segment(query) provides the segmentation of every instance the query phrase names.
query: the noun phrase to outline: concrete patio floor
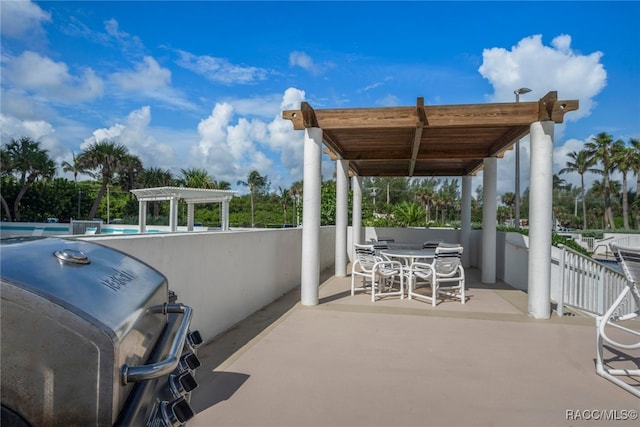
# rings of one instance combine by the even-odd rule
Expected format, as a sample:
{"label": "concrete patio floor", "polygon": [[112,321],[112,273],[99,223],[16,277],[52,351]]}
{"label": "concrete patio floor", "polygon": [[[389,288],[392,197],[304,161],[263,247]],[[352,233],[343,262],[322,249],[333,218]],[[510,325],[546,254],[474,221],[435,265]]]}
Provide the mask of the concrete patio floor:
{"label": "concrete patio floor", "polygon": [[[241,426],[565,426],[638,425],[639,399],[597,375],[594,368],[595,348],[594,319],[579,316],[534,320],[527,316],[527,295],[502,283],[490,286],[481,285],[478,270],[468,269],[467,274],[467,304],[447,300],[434,308],[427,302],[391,297],[371,303],[369,294],[350,295],[350,278],[324,277],[318,306],[307,307],[299,305],[299,290],[289,293],[199,350],[202,366],[198,369],[197,378],[200,385],[192,394],[192,404],[198,415],[188,423],[190,427]],[[640,355],[635,354],[631,360],[640,366]]]}

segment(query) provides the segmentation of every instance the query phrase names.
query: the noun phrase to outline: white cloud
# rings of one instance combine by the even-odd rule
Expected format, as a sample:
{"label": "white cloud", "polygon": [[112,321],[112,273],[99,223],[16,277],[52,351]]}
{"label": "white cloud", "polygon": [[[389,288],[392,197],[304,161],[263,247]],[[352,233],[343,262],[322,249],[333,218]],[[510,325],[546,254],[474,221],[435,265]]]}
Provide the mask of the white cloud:
{"label": "white cloud", "polygon": [[198,56],[182,50],[178,50],[179,58],[176,63],[182,67],[202,76],[212,81],[225,84],[250,84],[267,78],[267,70],[257,67],[244,66],[233,64],[223,58],[218,58],[207,55]]}
{"label": "white cloud", "polygon": [[33,35],[35,33],[42,33],[42,24],[51,21],[51,14],[42,10],[39,6],[30,1],[2,1],[0,4],[0,31],[3,36],[17,38]]}
{"label": "white cloud", "polygon": [[[304,133],[300,131],[294,131],[291,121],[282,119],[282,110],[299,109],[305,93],[297,88],[289,88],[282,94],[279,108],[274,109],[270,121],[245,118],[229,103],[217,103],[208,117],[200,121],[198,128],[200,142],[191,149],[191,162],[208,170],[216,180],[229,181],[234,187],[238,181],[245,181],[250,171],[257,170],[263,175],[267,175],[271,182],[271,190],[275,190],[279,187],[289,187],[291,182],[302,179],[303,167]],[[333,162],[327,166],[323,164],[324,175],[331,177],[335,168]],[[280,161],[275,163],[271,158],[273,154],[280,156]]]}
{"label": "white cloud", "polygon": [[145,167],[158,167],[166,169],[176,164],[176,153],[171,145],[160,141],[153,135],[153,131],[150,127],[152,117],[150,106],[145,106],[129,113],[123,123],[117,123],[110,127],[97,129],[93,132],[91,137],[85,139],[80,148],[83,150],[89,147],[92,143],[105,140],[109,140],[126,146],[130,153],[139,157]]}
{"label": "white cloud", "polygon": [[42,120],[20,120],[0,113],[0,131],[2,135],[2,140],[4,144],[12,138],[19,138],[23,136],[31,138],[35,140],[40,140],[45,137],[51,136],[55,131],[51,124]]}
{"label": "white cloud", "polygon": [[326,62],[321,65],[315,63],[311,56],[304,52],[300,51],[292,51],[289,55],[289,67],[299,67],[315,75],[321,74],[330,68],[333,68],[334,64]]}
{"label": "white cloud", "polygon": [[72,103],[92,100],[103,95],[103,83],[91,68],[86,68],[78,75],[73,75],[65,63],[55,61],[31,51],[26,51],[16,57],[2,56],[3,70],[3,79],[12,84],[18,89],[30,92],[38,96],[46,97],[53,101],[65,103]]}
{"label": "white cloud", "polygon": [[[557,91],[559,99],[565,100],[579,99],[579,109],[565,114],[565,122],[576,121],[589,115],[595,106],[594,98],[606,87],[607,74],[601,62],[602,52],[596,52],[586,55],[574,52],[571,47],[571,35],[560,35],[551,40],[551,46],[543,46],[541,35],[534,35],[521,40],[509,50],[502,48],[485,49],[483,53],[483,63],[479,69],[482,76],[488,80],[494,89],[494,93],[489,97],[491,102],[515,102],[514,90],[523,87],[531,88],[533,92],[520,96],[520,102],[536,101],[550,91]],[[565,124],[557,124],[554,129],[554,174],[565,166],[568,152],[581,150],[584,141],[572,140],[562,143],[565,128]],[[515,191],[515,150],[507,151],[498,164],[498,195]],[[528,136],[521,140],[520,151],[521,193],[530,185],[529,169],[530,165],[530,143]],[[579,174],[565,174],[561,177],[571,184],[579,186]]]}
{"label": "white cloud", "polygon": [[183,94],[171,87],[171,72],[168,68],[163,68],[155,59],[149,56],[145,56],[142,61],[135,64],[134,70],[130,70],[113,73],[111,79],[119,88],[128,93],[136,93],[144,96],[148,98],[160,101],[170,106],[182,109],[194,109],[193,104],[185,99]]}
{"label": "white cloud", "polygon": [[532,89],[531,93],[521,96],[521,101],[535,101],[550,91],[557,91],[560,99],[564,100],[579,99],[580,109],[571,112],[565,116],[567,121],[574,121],[589,115],[595,105],[593,98],[599,94],[606,85],[607,73],[600,61],[603,54],[598,51],[585,56],[571,50],[571,36],[562,34],[552,40],[551,47],[542,45],[542,35],[534,35],[521,40],[509,50],[502,48],[492,48],[483,50],[483,63],[478,71],[494,86],[494,93],[491,97],[492,101],[511,102],[515,100],[514,90],[521,87],[527,87]]}

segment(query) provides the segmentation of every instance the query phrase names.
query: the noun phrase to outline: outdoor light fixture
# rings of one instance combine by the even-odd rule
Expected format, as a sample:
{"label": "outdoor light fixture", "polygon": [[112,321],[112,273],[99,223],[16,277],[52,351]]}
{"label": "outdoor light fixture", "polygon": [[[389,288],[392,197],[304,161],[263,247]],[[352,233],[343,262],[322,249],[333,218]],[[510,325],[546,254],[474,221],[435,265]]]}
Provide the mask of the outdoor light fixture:
{"label": "outdoor light fixture", "polygon": [[[515,176],[515,227],[519,229],[520,227],[520,154],[519,139],[515,145],[515,169],[516,167]],[[532,91],[531,89],[524,87],[513,91],[516,97],[516,103],[519,103],[519,95],[528,93]]]}
{"label": "outdoor light fixture", "polygon": [[528,88],[521,88],[513,91],[516,96],[516,102],[519,102],[519,95],[525,94],[531,92],[532,90]]}

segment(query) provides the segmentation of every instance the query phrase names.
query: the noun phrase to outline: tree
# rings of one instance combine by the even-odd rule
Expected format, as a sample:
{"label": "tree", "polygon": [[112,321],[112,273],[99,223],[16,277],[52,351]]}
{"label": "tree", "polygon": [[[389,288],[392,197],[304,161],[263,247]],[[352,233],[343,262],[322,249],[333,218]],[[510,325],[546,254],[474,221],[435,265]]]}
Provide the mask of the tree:
{"label": "tree", "polygon": [[394,212],[394,216],[397,221],[403,226],[408,226],[415,225],[419,224],[422,218],[422,209],[420,205],[414,202],[410,202],[404,201],[395,207]]}
{"label": "tree", "polygon": [[291,186],[289,190],[291,196],[293,200],[294,209],[295,213],[296,220],[294,221],[292,218],[292,223],[295,222],[297,227],[299,224],[300,205],[299,201],[303,194],[303,181],[295,181]]}
{"label": "tree", "polygon": [[428,226],[430,221],[430,208],[433,203],[437,185],[438,185],[438,181],[433,178],[426,178],[428,179],[423,179],[418,182],[418,186],[415,190],[415,198],[424,206],[425,212],[425,225]]}
{"label": "tree", "polygon": [[[139,176],[139,182],[142,188],[149,188],[170,186],[174,186],[174,178],[170,170],[153,167],[152,168],[146,169],[141,172]],[[159,218],[161,202],[157,201],[153,203],[153,216]]]}
{"label": "tree", "polygon": [[129,191],[137,188],[139,175],[144,170],[142,162],[138,156],[127,154],[121,161],[119,169],[117,173],[119,177],[119,184],[123,191],[128,192],[130,197],[134,197]]}
{"label": "tree", "polygon": [[291,195],[289,190],[278,187],[278,195],[283,211],[283,225],[287,223],[287,206],[291,199]]}
{"label": "tree", "polygon": [[636,175],[636,198],[634,202],[634,208],[636,212],[636,227],[640,229],[640,139],[636,139],[632,138],[629,142],[632,152],[631,154],[632,160],[631,162],[632,168]]}
{"label": "tree", "polygon": [[[16,174],[18,177],[20,189],[14,201],[13,210],[13,218],[16,222],[20,220],[20,203],[23,197],[39,178],[48,179],[55,177],[56,167],[55,162],[50,158],[47,150],[42,148],[39,141],[35,141],[28,137],[21,137],[19,140],[13,139],[2,150],[7,152],[2,155],[2,164],[3,174]],[[12,218],[10,212],[6,212],[10,221]]]}
{"label": "tree", "polygon": [[513,223],[513,209],[515,205],[515,193],[511,192],[506,192],[508,193],[504,193],[501,197],[501,202],[508,208],[509,214],[509,219],[510,223]]}
{"label": "tree", "polygon": [[199,168],[190,168],[188,169],[181,169],[181,177],[176,181],[180,185],[190,188],[213,189],[214,187],[214,180],[205,169]]}
{"label": "tree", "polygon": [[589,155],[595,157],[602,165],[602,173],[604,177],[603,185],[604,211],[604,228],[611,228],[614,224],[613,212],[611,207],[610,174],[614,167],[612,156],[614,142],[612,136],[603,131],[584,145],[588,151]]}
{"label": "tree", "polygon": [[578,152],[574,151],[568,154],[572,161],[566,161],[566,167],[560,170],[558,174],[562,174],[572,172],[580,173],[581,183],[582,210],[583,212],[583,229],[587,229],[586,203],[584,179],[584,174],[588,172],[602,174],[601,170],[593,167],[597,163],[597,159],[589,155],[589,151],[583,150]]}
{"label": "tree", "polygon": [[254,214],[254,192],[264,190],[268,183],[268,179],[266,176],[262,177],[257,170],[252,170],[248,176],[247,181],[238,181],[237,184],[245,186],[249,188],[251,205],[251,225],[252,229],[255,225]]}
{"label": "tree", "polygon": [[79,174],[87,174],[93,178],[96,178],[83,168],[78,156],[72,151],[72,161],[71,163],[67,161],[62,161],[61,165],[63,172],[72,172],[74,177],[74,182],[77,186],[77,178]]}
{"label": "tree", "polygon": [[622,183],[622,204],[623,226],[625,230],[629,229],[628,213],[629,209],[628,198],[628,191],[627,176],[628,172],[632,170],[632,165],[633,159],[632,154],[633,148],[624,146],[624,144],[620,140],[613,144],[612,160],[617,170],[621,172],[623,180]]}
{"label": "tree", "polygon": [[89,214],[89,218],[94,218],[96,214],[97,210],[108,187],[113,181],[116,174],[120,171],[129,155],[126,147],[113,141],[103,140],[92,144],[79,155],[79,161],[84,169],[93,173],[95,177],[100,177],[101,185],[97,196],[92,206]]}

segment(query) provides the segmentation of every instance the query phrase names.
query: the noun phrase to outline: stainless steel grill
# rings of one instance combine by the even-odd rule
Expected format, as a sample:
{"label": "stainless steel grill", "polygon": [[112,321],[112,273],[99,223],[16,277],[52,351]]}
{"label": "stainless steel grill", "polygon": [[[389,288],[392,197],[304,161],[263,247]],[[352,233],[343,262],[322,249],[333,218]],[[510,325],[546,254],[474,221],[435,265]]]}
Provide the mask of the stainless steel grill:
{"label": "stainless steel grill", "polygon": [[67,426],[182,426],[194,415],[189,403],[191,391],[196,387],[195,370],[200,364],[196,351],[202,340],[198,331],[189,331],[192,314],[190,307],[177,303],[164,276],[146,264],[121,252],[94,243],[56,238],[18,238],[2,240],[0,244],[1,336],[2,425],[42,427]]}

